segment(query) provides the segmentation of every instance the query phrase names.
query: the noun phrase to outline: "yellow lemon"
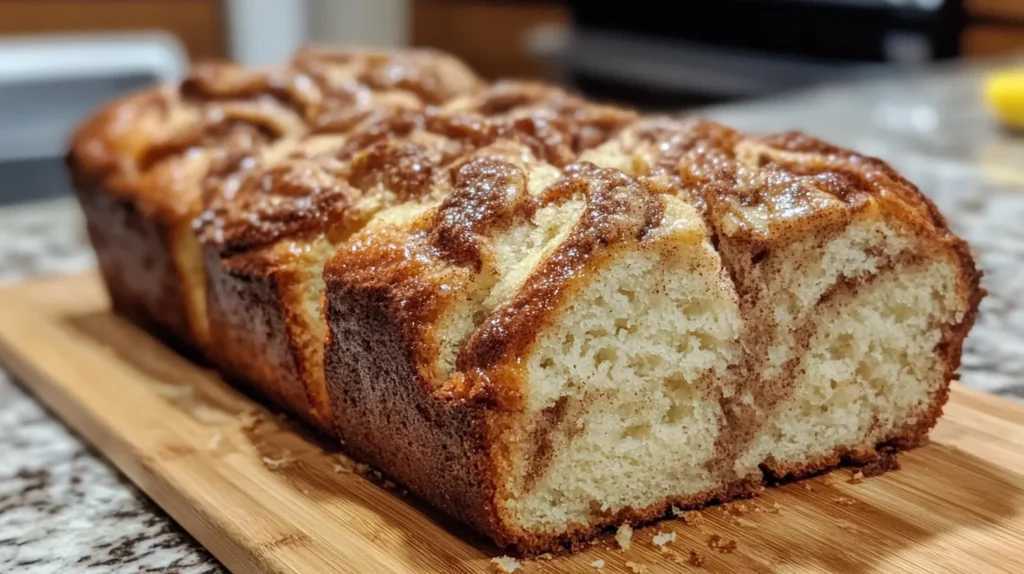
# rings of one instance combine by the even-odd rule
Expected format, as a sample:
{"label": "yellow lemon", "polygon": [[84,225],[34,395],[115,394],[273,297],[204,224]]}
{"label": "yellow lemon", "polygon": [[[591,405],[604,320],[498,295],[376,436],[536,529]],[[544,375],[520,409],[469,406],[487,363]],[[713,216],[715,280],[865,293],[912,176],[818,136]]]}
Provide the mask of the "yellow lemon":
{"label": "yellow lemon", "polygon": [[1024,129],[1024,69],[1015,69],[993,73],[986,81],[984,89],[986,101],[1003,123],[1017,129]]}

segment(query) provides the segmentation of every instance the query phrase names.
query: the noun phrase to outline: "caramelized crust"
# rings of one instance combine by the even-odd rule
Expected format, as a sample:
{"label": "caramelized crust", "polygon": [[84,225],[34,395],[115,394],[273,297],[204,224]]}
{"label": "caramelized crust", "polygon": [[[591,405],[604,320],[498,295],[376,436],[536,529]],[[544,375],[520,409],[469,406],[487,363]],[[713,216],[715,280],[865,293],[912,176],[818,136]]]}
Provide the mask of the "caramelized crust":
{"label": "caramelized crust", "polygon": [[[213,173],[207,183],[207,208],[196,221],[209,277],[218,279],[209,285],[208,310],[220,366],[269,395],[297,397],[296,384],[306,388],[313,421],[329,433],[333,426],[322,373],[320,341],[309,333],[320,333],[318,280],[323,262],[319,256],[357,231],[379,210],[402,204],[429,204],[443,199],[457,182],[450,181],[451,166],[460,165],[479,150],[542,158],[558,166],[577,156],[581,132],[591,123],[607,133],[635,118],[632,112],[586,104],[555,88],[530,84],[505,83],[483,91],[479,97],[420,110],[383,106],[329,133],[322,132],[296,142],[289,142]],[[257,293],[275,293],[279,310],[272,315],[290,323],[274,330],[288,335],[274,344],[288,346],[292,358],[272,368],[252,365],[252,352],[266,342],[245,339],[258,331],[243,306],[222,298],[257,298]],[[501,107],[487,103],[499,95],[508,99]],[[556,112],[548,106],[551,101],[563,102]],[[306,405],[294,404],[296,412],[307,412]],[[601,112],[587,112],[588,107],[600,108]],[[600,143],[592,133],[589,142]],[[509,97],[521,91],[525,97]]]}
{"label": "caramelized crust", "polygon": [[[300,139],[314,126],[322,126],[343,117],[362,117],[384,107],[419,109],[480,88],[478,77],[452,57],[427,50],[397,53],[312,49],[301,51],[286,67],[255,71],[225,63],[196,64],[182,83],[139,93],[108,105],[80,127],[72,138],[67,161],[76,190],[90,220],[90,238],[105,253],[99,258],[104,276],[121,300],[132,299],[135,318],[160,327],[186,346],[207,347],[208,338],[202,265],[190,223],[206,204],[203,189],[211,174],[229,173]],[[119,245],[133,230],[150,229],[131,249]],[[99,223],[100,219],[122,225],[118,230]],[[131,282],[125,269],[137,269]],[[106,207],[122,215],[107,214]]]}

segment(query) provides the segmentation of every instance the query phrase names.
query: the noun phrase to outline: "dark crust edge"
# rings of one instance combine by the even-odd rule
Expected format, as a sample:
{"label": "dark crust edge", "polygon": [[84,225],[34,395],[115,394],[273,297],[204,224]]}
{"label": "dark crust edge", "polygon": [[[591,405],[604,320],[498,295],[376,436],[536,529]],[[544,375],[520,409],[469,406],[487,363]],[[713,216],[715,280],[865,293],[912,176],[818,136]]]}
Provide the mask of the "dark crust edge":
{"label": "dark crust edge", "polygon": [[[304,383],[299,371],[282,302],[287,288],[287,274],[268,265],[261,268],[246,260],[246,265],[230,259],[222,259],[216,249],[203,247],[203,264],[206,280],[207,315],[209,319],[210,348],[216,350],[211,354],[222,375],[237,385],[253,390],[289,412],[301,417],[324,432],[332,429],[321,427],[312,415]],[[250,259],[253,254],[244,254]]]}
{"label": "dark crust edge", "polygon": [[175,225],[143,213],[133,201],[108,193],[105,188],[92,187],[76,179],[74,185],[77,198],[85,216],[86,230],[97,259],[100,272],[115,311],[144,327],[175,348],[195,358],[201,355],[193,342],[187,311],[183,275],[178,268],[172,249],[176,230]]}
{"label": "dark crust edge", "polygon": [[505,546],[513,543],[503,528],[495,502],[496,470],[491,461],[492,432],[491,411],[479,402],[432,394],[430,384],[416,371],[414,350],[385,289],[354,290],[337,285],[327,288],[325,314],[329,325],[325,355],[325,372],[336,426],[346,452],[382,470],[443,511]]}

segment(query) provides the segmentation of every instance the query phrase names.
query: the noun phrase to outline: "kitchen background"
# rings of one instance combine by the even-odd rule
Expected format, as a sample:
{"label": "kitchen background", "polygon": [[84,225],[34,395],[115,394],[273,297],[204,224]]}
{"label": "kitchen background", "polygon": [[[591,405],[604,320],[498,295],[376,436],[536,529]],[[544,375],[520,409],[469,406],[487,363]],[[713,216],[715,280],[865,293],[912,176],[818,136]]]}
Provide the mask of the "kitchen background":
{"label": "kitchen background", "polygon": [[939,60],[990,56],[1024,49],[1024,0],[719,0],[715,2],[664,2],[660,0],[546,0],[506,2],[479,0],[0,0],[0,205],[69,193],[60,164],[67,134],[84,114],[113,95],[153,82],[173,80],[183,73],[189,59],[231,58],[253,66],[283,61],[300,43],[313,42],[431,46],[453,52],[487,77],[521,76],[540,77],[570,85],[591,96],[652,109],[669,109],[768,95],[845,77],[893,73]]}
{"label": "kitchen background", "polygon": [[[564,83],[593,96],[660,110],[725,103],[700,112],[748,131],[802,128],[835,143],[885,158],[934,199],[957,232],[972,244],[989,293],[963,353],[963,385],[1024,401],[1024,226],[1024,138],[999,125],[981,97],[991,74],[1023,64],[1024,0],[718,0],[712,1],[598,0],[496,2],[479,0],[0,0],[0,284],[40,277],[78,273],[94,266],[76,204],[70,194],[61,163],[68,133],[86,113],[118,93],[182,76],[190,59],[231,58],[253,66],[282,61],[302,42],[435,46],[459,55],[485,76],[537,76]],[[145,572],[216,573],[224,571],[216,560],[104,460],[33,399],[4,368],[0,371],[0,572]],[[1013,118],[1024,127],[1024,74],[1010,81]]]}

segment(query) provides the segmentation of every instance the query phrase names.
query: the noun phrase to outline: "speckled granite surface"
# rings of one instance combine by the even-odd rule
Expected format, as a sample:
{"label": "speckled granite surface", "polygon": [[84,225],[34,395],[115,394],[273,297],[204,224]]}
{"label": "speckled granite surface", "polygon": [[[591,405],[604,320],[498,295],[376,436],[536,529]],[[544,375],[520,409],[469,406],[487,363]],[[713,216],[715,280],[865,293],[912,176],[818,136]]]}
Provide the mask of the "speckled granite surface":
{"label": "speckled granite surface", "polygon": [[[32,574],[78,572],[115,573],[160,572],[190,574],[224,572],[218,562],[112,467],[45,410],[0,368],[0,571]],[[0,282],[83,270],[93,266],[76,206],[70,199],[22,208],[0,208]]]}
{"label": "speckled granite surface", "polygon": [[[770,101],[710,110],[708,115],[748,130],[761,131],[800,128],[840,144],[885,158],[937,201],[955,229],[970,241],[985,275],[983,284],[991,293],[983,302],[981,315],[965,347],[963,383],[1006,396],[1024,399],[1024,137],[1012,137],[995,128],[977,102],[980,68],[824,90]],[[104,461],[37,404],[0,367],[0,572],[216,572],[222,569],[212,557]],[[0,208],[0,282],[86,269],[93,264],[74,204],[70,200],[18,209]]]}

